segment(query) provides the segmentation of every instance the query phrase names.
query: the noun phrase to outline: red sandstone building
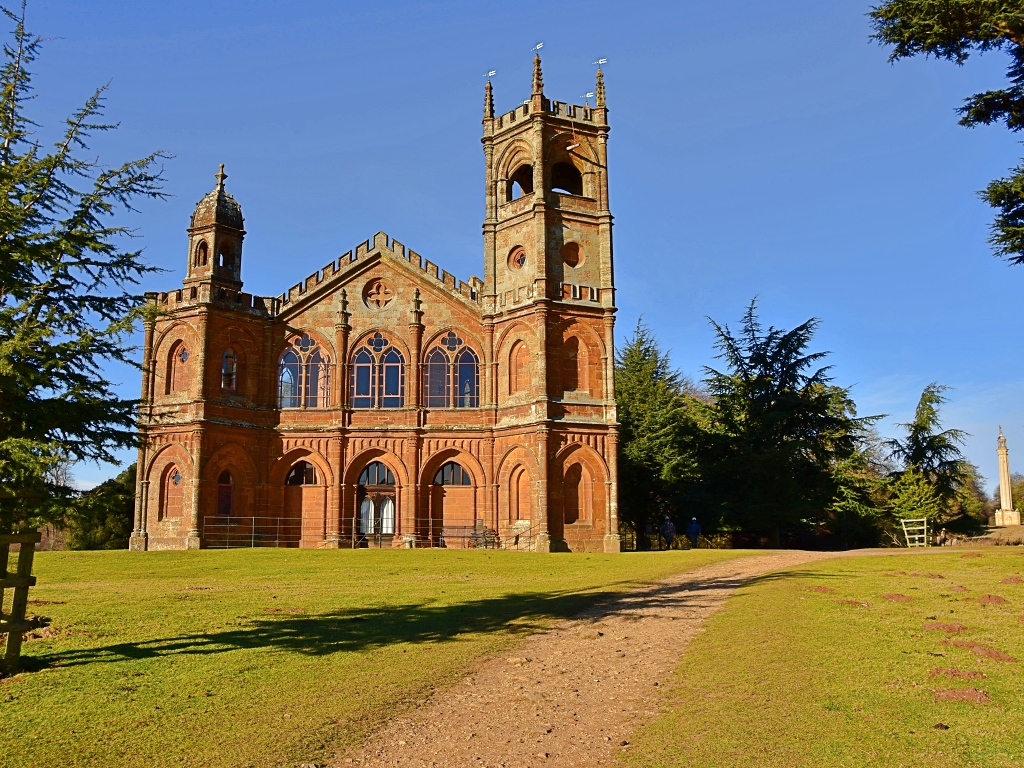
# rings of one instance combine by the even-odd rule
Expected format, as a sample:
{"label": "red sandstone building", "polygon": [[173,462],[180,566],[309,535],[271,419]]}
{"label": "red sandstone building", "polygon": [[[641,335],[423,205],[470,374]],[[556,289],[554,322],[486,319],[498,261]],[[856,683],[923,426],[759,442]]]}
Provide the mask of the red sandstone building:
{"label": "red sandstone building", "polygon": [[613,385],[614,282],[607,172],[607,113],[600,70],[594,108],[546,99],[537,58],[531,99],[497,118],[487,83],[482,139],[486,166],[484,277],[462,282],[382,232],[275,298],[242,292],[243,218],[238,202],[225,190],[223,165],[215,188],[197,204],[188,229],[188,267],[182,289],[146,295],[156,312],[146,325],[137,503],[132,550],[267,545],[314,547],[499,545],[539,550],[618,551],[615,403]]}

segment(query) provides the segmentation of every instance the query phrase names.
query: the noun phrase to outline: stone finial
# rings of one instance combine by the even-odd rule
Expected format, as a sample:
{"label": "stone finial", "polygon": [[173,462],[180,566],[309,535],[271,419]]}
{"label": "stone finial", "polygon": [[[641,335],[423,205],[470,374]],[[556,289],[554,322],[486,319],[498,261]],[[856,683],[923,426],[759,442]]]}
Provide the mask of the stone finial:
{"label": "stone finial", "polygon": [[603,72],[601,68],[598,68],[597,72],[595,93],[596,99],[596,107],[603,108],[606,106],[605,101],[605,87],[603,77]]}
{"label": "stone finial", "polygon": [[484,118],[487,119],[494,117],[494,109],[492,88],[491,81],[488,79],[486,84],[485,91]]}
{"label": "stone finial", "polygon": [[420,291],[417,287],[414,291],[412,303],[412,309],[410,312],[412,319],[412,323],[419,326],[422,322],[423,311],[422,310],[422,302],[420,296]]}
{"label": "stone finial", "polygon": [[533,86],[532,95],[543,95],[543,78],[539,53],[535,55],[533,75]]}
{"label": "stone finial", "polygon": [[217,185],[216,187],[217,191],[222,191],[224,188],[224,181],[227,177],[227,175],[224,171],[224,165],[222,162],[219,166],[220,170],[215,176],[217,180]]}

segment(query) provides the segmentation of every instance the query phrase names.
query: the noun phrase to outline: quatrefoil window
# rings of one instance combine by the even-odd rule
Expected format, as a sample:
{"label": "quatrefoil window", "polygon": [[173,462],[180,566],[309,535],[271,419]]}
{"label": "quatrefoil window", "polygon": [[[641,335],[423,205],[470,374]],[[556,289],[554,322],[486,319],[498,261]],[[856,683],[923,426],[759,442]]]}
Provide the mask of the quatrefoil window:
{"label": "quatrefoil window", "polygon": [[306,353],[318,343],[313,339],[307,333],[298,338],[294,341],[294,345],[304,353]]}
{"label": "quatrefoil window", "polygon": [[445,347],[451,352],[453,352],[458,348],[464,344],[463,340],[456,335],[454,331],[450,331],[445,337],[441,339],[440,344]]}
{"label": "quatrefoil window", "polygon": [[366,344],[379,354],[384,348],[390,345],[389,340],[383,337],[381,333],[377,332],[371,338],[367,340]]}
{"label": "quatrefoil window", "polygon": [[365,288],[363,294],[365,303],[369,308],[380,310],[385,308],[392,303],[395,297],[395,290],[388,282],[382,279],[374,279],[369,282]]}
{"label": "quatrefoil window", "polygon": [[175,471],[171,479],[174,485],[178,485],[181,481],[182,477],[179,471],[175,470]]}
{"label": "quatrefoil window", "polygon": [[187,361],[189,354],[186,348],[182,347],[182,348],[178,356],[181,362],[184,363]]}

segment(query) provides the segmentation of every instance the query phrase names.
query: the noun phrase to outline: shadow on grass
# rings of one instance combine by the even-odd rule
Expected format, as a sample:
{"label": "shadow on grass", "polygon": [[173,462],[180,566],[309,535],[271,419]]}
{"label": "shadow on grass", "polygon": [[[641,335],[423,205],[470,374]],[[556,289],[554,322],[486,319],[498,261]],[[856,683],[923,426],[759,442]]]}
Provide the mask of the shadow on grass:
{"label": "shadow on grass", "polygon": [[546,627],[553,621],[578,615],[587,608],[621,594],[613,589],[587,592],[517,593],[453,604],[419,603],[348,609],[313,615],[276,614],[252,619],[238,627],[139,642],[118,643],[90,648],[65,650],[23,658],[26,670],[145,659],[177,655],[208,655],[243,649],[272,648],[312,656],[322,656],[342,652],[357,652],[401,643],[416,644],[456,642],[460,635],[501,632],[516,635],[531,634]]}
{"label": "shadow on grass", "polygon": [[571,618],[592,621],[618,616],[640,617],[640,613],[653,616],[662,607],[686,607],[697,596],[731,591],[743,585],[779,579],[834,578],[810,571],[783,571],[750,578],[740,575],[706,578],[694,573],[677,583],[662,583],[626,592],[634,583],[613,584],[603,590],[518,593],[445,605],[430,602],[348,609],[313,615],[277,614],[255,618],[238,627],[137,642],[126,642],[22,657],[26,670],[150,659],[177,655],[202,656],[249,649],[270,648],[310,656],[324,656],[341,652],[357,652],[398,644],[423,644],[457,642],[460,635],[502,632],[514,636],[536,633],[557,620]]}

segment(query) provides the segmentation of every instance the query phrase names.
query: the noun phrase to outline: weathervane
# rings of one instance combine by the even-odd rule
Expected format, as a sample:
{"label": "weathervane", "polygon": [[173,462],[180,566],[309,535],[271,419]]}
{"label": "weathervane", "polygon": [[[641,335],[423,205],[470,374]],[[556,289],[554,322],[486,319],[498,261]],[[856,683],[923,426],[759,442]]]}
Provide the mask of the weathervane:
{"label": "weathervane", "polygon": [[488,81],[489,81],[491,77],[495,76],[496,74],[496,70],[491,70],[481,76],[487,77]]}
{"label": "weathervane", "polygon": [[544,46],[544,42],[540,42],[534,46],[534,47],[530,50],[536,54],[534,55],[539,55],[539,50],[543,48]]}
{"label": "weathervane", "polygon": [[606,64],[608,60],[607,58],[600,58],[592,63],[600,67],[600,66]]}

